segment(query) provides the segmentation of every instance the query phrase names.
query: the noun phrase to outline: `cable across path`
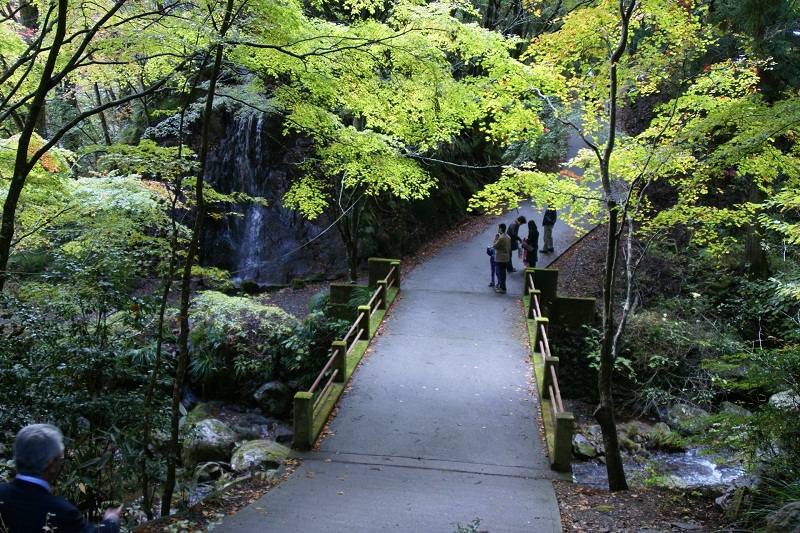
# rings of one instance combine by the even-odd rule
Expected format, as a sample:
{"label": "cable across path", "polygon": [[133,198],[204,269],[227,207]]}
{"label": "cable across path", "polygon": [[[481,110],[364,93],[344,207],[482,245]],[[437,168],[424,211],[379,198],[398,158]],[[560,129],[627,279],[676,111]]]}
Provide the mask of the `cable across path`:
{"label": "cable across path", "polygon": [[[301,454],[303,461],[294,473],[256,502],[225,519],[213,529],[222,533],[303,532],[374,532],[381,531],[451,533],[480,519],[479,531],[517,533],[556,533],[562,530],[551,470],[538,430],[540,423],[520,302],[523,288],[521,260],[514,258],[519,272],[509,274],[507,294],[496,294],[489,286],[489,260],[485,252],[497,228],[493,225],[479,235],[449,245],[404,277],[399,296],[342,398],[340,408],[318,450]],[[500,220],[509,223],[515,214]],[[525,215],[541,218],[529,210]]]}

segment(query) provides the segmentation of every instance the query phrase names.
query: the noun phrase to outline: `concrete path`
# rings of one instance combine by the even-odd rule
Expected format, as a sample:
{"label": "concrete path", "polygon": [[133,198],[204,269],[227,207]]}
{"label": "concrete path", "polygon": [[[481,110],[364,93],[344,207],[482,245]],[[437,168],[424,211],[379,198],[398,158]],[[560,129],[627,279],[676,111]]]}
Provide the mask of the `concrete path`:
{"label": "concrete path", "polygon": [[[294,474],[252,505],[223,520],[214,530],[223,533],[287,532],[372,532],[381,531],[450,533],[480,518],[479,530],[494,533],[557,533],[562,528],[549,465],[539,432],[538,402],[533,392],[520,299],[523,287],[522,272],[508,274],[508,295],[495,294],[489,286],[489,260],[485,252],[495,233],[494,225],[476,237],[449,245],[404,278],[400,296],[355,374],[319,451],[302,454],[303,462]],[[556,244],[570,240],[563,224],[556,224]],[[520,213],[540,221],[541,213],[526,207]],[[518,215],[514,211],[499,220],[508,223]]]}

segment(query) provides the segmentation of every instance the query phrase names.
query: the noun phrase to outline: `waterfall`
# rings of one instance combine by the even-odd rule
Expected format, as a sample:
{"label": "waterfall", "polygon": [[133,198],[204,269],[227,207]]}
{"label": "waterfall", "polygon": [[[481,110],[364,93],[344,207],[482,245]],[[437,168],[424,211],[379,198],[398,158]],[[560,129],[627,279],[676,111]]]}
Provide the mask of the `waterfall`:
{"label": "waterfall", "polygon": [[206,176],[209,184],[222,193],[241,192],[266,199],[267,205],[250,202],[226,206],[233,213],[217,220],[209,216],[205,233],[202,264],[228,269],[234,281],[251,280],[263,286],[285,286],[295,278],[304,279],[321,274],[329,278],[337,277],[346,271],[341,242],[335,229],[324,231],[331,223],[323,217],[313,222],[306,221],[297,213],[282,206],[281,198],[297,176],[294,158],[303,157],[302,139],[283,137],[281,117],[261,114],[238,117],[228,110],[217,117],[224,127],[224,133],[209,156]]}

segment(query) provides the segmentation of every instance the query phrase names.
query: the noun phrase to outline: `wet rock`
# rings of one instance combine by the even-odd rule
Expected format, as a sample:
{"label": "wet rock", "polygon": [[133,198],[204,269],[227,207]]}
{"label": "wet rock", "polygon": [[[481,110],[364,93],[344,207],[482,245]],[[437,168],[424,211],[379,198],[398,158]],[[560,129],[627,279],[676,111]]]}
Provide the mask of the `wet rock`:
{"label": "wet rock", "polygon": [[670,524],[673,528],[684,531],[702,531],[703,527],[693,523],[681,522],[674,522]]}
{"label": "wet rock", "polygon": [[248,471],[251,469],[276,468],[283,464],[290,452],[290,449],[271,440],[264,440],[247,441],[235,451],[231,459],[231,467],[233,471],[240,474]]}
{"label": "wet rock", "polygon": [[657,422],[659,423],[654,424],[651,430],[650,434],[651,436],[656,434],[667,435],[671,433],[671,429],[666,423],[662,422]]}
{"label": "wet rock", "polygon": [[244,441],[261,439],[268,436],[268,426],[261,426],[253,424],[247,424],[246,421],[233,426],[232,429],[236,434],[239,440]]}
{"label": "wet rock", "polygon": [[273,437],[276,442],[284,444],[291,443],[293,440],[293,430],[292,428],[282,424],[276,423],[273,427]]}
{"label": "wet rock", "polygon": [[729,486],[724,494],[715,499],[715,503],[721,508],[726,511],[731,507],[740,508],[745,508],[750,504],[746,503],[752,499],[751,495],[753,491],[757,489],[760,483],[760,479],[757,475],[749,474],[735,478],[730,486]]}
{"label": "wet rock", "polygon": [[263,291],[260,285],[256,282],[250,279],[246,279],[241,281],[241,291],[246,294],[259,294]]}
{"label": "wet rock", "polygon": [[737,416],[747,417],[752,416],[751,412],[743,407],[728,401],[723,401],[720,405],[719,410],[720,412],[729,414]]}
{"label": "wet rock", "polygon": [[774,408],[784,410],[796,410],[800,409],[800,395],[793,391],[789,390],[790,391],[782,391],[771,396],[769,400],[769,405]]}
{"label": "wet rock", "polygon": [[194,474],[197,480],[202,483],[208,482],[220,478],[225,472],[223,465],[218,462],[208,462],[197,465]]}
{"label": "wet rock", "polygon": [[236,435],[228,426],[218,419],[208,418],[188,426],[185,430],[184,444],[181,455],[184,467],[190,469],[202,462],[215,461],[228,461],[237,439]]}
{"label": "wet rock", "polygon": [[776,512],[768,517],[767,522],[767,527],[764,533],[800,533],[800,502],[794,502],[786,505]]}
{"label": "wet rock", "polygon": [[709,415],[708,412],[694,405],[688,404],[677,404],[669,408],[667,413],[666,422],[670,428],[684,435],[694,435],[704,430],[707,424],[706,419]]}
{"label": "wet rock", "polygon": [[291,414],[293,406],[293,394],[291,389],[286,385],[277,381],[272,381],[263,385],[254,393],[253,397],[258,406],[265,412],[276,417],[287,417]]}
{"label": "wet rock", "polygon": [[575,456],[581,459],[590,459],[597,456],[597,452],[591,442],[587,438],[587,437],[581,434],[576,434],[573,438],[573,452]]}

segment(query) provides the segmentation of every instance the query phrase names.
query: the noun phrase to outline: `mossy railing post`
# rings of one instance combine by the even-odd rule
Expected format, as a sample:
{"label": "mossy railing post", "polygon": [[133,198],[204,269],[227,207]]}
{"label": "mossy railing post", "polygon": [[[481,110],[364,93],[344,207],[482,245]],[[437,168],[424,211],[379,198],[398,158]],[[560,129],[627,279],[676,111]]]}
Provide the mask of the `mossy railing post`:
{"label": "mossy railing post", "polygon": [[552,372],[551,368],[553,366],[557,377],[558,376],[559,362],[559,358],[550,356],[545,356],[544,358],[544,396],[553,401],[555,401],[551,394],[553,383]]}
{"label": "mossy railing post", "polygon": [[531,269],[533,272],[533,281],[535,288],[541,292],[539,300],[541,312],[543,316],[550,317],[557,298],[557,291],[559,270],[550,269],[541,269]]}
{"label": "mossy railing post", "polygon": [[378,280],[377,284],[379,292],[379,302],[378,309],[383,310],[387,309],[388,289],[387,291],[388,283],[386,280]]}
{"label": "mossy railing post", "polygon": [[530,290],[529,295],[529,300],[527,312],[527,318],[532,319],[536,317],[536,299],[539,298],[540,300],[541,291],[537,290]]}
{"label": "mossy railing post", "polygon": [[391,286],[397,289],[400,289],[400,259],[369,258],[368,263],[368,286],[375,289],[379,280],[386,279],[393,266],[394,268],[392,276],[389,280]]}
{"label": "mossy railing post", "polygon": [[338,371],[333,381],[340,383],[345,382],[346,378],[347,378],[346,373],[347,345],[345,341],[338,340],[332,342],[332,350],[336,352],[336,356],[331,369],[334,371]]}
{"label": "mossy railing post", "polygon": [[574,415],[570,412],[560,412],[556,414],[556,424],[554,448],[554,456],[552,460],[551,468],[557,471],[567,472],[571,471],[572,441],[574,429]]}
{"label": "mossy railing post", "polygon": [[358,314],[360,318],[360,323],[358,329],[363,331],[362,335],[357,340],[369,340],[371,337],[370,325],[371,319],[371,310],[370,306],[366,305],[358,306]]}
{"label": "mossy railing post", "polygon": [[534,319],[535,322],[534,327],[535,327],[534,334],[534,342],[533,351],[541,353],[540,351],[540,347],[543,341],[543,333],[546,333],[549,323],[549,319],[545,317],[539,317]]}
{"label": "mossy railing post", "polygon": [[312,445],[313,429],[313,405],[314,403],[313,394],[308,392],[296,392],[294,398],[293,432],[294,434],[292,447],[297,450],[306,451],[310,449]]}

